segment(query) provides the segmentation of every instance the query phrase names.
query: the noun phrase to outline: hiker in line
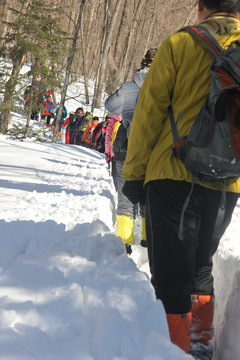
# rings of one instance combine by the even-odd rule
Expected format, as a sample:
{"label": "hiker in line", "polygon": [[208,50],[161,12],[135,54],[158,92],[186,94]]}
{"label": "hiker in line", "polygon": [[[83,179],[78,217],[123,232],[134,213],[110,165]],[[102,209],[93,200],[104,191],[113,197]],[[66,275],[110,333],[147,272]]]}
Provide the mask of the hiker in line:
{"label": "hiker in line", "polygon": [[50,125],[50,121],[53,115],[52,111],[55,107],[54,102],[53,104],[51,89],[49,89],[44,93],[45,98],[44,102],[43,102],[40,114],[41,115],[41,119],[45,120],[46,117],[46,124],[45,122],[46,127],[49,127]]}
{"label": "hiker in line", "polygon": [[[123,194],[122,189],[125,181],[122,176],[122,170],[126,155],[128,143],[128,135],[138,95],[144,80],[155,55],[157,49],[153,48],[148,50],[141,62],[141,67],[135,73],[132,81],[129,81],[124,84],[113,94],[106,99],[105,106],[108,111],[115,115],[121,113],[122,115],[122,122],[119,127],[113,147],[113,151],[115,155],[117,182],[118,199],[117,212],[117,235],[121,237],[126,245],[126,249],[128,254],[132,253],[131,245],[134,240],[134,222],[138,209],[138,205],[133,203]],[[146,247],[145,215],[144,204],[139,204],[141,220],[141,245]]]}
{"label": "hiker in line", "polygon": [[86,147],[92,148],[94,147],[94,143],[92,143],[92,140],[93,132],[95,128],[98,124],[99,122],[99,118],[98,116],[94,116],[92,120],[92,122],[90,122],[86,128],[82,137],[82,141],[81,144],[82,145]]}
{"label": "hiker in line", "polygon": [[75,112],[76,111],[70,111],[69,115],[63,123],[62,126],[64,129],[66,126],[65,139],[65,144],[74,144],[75,136],[75,125],[74,125],[76,117]]}
{"label": "hiker in line", "polygon": [[[186,325],[191,325],[191,346],[197,343],[200,351],[211,351],[209,341],[212,336],[212,325],[214,301],[214,294],[212,270],[212,257],[216,250],[221,237],[229,224],[240,192],[240,178],[226,180],[226,201],[224,219],[219,223],[220,207],[223,185],[219,183],[207,183],[196,179],[189,202],[184,215],[183,239],[180,241],[178,234],[183,206],[190,192],[192,175],[180,159],[173,156],[171,151],[173,143],[169,111],[169,106],[172,106],[176,122],[180,110],[181,115],[177,130],[180,137],[187,135],[203,104],[206,99],[210,89],[211,73],[209,67],[214,58],[210,51],[192,34],[187,31],[180,31],[168,37],[162,44],[157,53],[143,84],[137,103],[133,118],[129,137],[127,154],[123,170],[123,177],[127,180],[124,186],[124,192],[132,202],[145,201],[147,241],[151,278],[157,298],[162,300],[166,312],[171,341],[188,353],[190,344],[190,334]],[[209,31],[224,49],[232,42],[240,39],[240,2],[233,0],[198,0],[198,18],[200,25]],[[213,231],[218,224],[218,232]]]}
{"label": "hiker in line", "polygon": [[[68,110],[66,106],[64,105],[62,113],[62,116],[59,129],[58,132],[58,136],[61,136],[61,132],[62,126],[65,121],[68,117]],[[56,122],[59,109],[60,105],[59,103],[56,107],[57,108],[52,109],[51,111],[54,116],[54,118],[53,122],[51,126],[51,128],[53,131],[56,123]]]}
{"label": "hiker in line", "polygon": [[[24,93],[25,102],[24,103],[24,108],[27,112],[30,106],[31,106],[31,120],[36,120],[38,121],[40,117],[40,110],[42,105],[43,99],[43,92],[42,92],[38,82],[36,82],[36,83],[30,86],[28,86]],[[31,99],[31,95],[30,97],[31,91],[31,89],[33,89],[32,96],[32,102]]]}
{"label": "hiker in line", "polygon": [[105,146],[106,130],[108,126],[111,119],[111,115],[107,114],[109,115],[106,115],[104,121],[100,122],[95,129],[93,133],[93,137],[94,147],[95,150],[101,153],[105,153]]}
{"label": "hiker in line", "polygon": [[76,145],[80,145],[81,144],[81,140],[83,133],[81,130],[81,126],[85,120],[86,114],[82,107],[81,107],[76,110],[76,126],[75,124],[76,139],[75,143]]}
{"label": "hiker in line", "polygon": [[[105,159],[108,165],[110,171],[111,177],[112,175],[114,185],[116,190],[118,189],[117,180],[116,162],[113,150],[113,145],[116,138],[116,136],[117,132],[122,120],[122,116],[121,114],[119,115],[114,115],[110,120],[106,130],[105,143]],[[120,236],[119,233],[118,236]],[[118,203],[119,205],[119,200]]]}
{"label": "hiker in line", "polygon": [[89,123],[91,123],[93,118],[91,112],[86,112],[82,117],[77,120],[76,127],[76,145],[82,145],[82,137]]}
{"label": "hiker in line", "polygon": [[65,143],[68,144],[76,144],[76,137],[77,133],[76,129],[76,125],[79,119],[81,119],[83,115],[84,117],[85,112],[84,112],[83,108],[79,107],[81,108],[77,108],[75,112],[71,111],[69,115],[65,120],[61,126],[65,128],[67,126],[66,130],[66,134],[65,136],[66,138]]}

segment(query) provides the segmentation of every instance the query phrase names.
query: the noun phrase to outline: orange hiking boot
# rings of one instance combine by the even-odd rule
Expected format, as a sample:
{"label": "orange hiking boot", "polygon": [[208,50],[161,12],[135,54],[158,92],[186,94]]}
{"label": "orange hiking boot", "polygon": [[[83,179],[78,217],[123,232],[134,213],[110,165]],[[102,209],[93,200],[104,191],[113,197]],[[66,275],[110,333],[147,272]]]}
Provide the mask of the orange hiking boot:
{"label": "orange hiking boot", "polygon": [[214,296],[208,295],[192,295],[192,311],[191,309],[192,315],[191,338],[191,342],[198,343],[207,344],[209,340],[211,340],[213,336],[213,324],[214,302]]}
{"label": "orange hiking boot", "polygon": [[173,343],[179,347],[187,353],[189,352],[190,342],[190,334],[191,318],[192,316],[191,311],[190,313],[184,314],[167,314],[167,319],[169,330],[170,338],[172,343]]}

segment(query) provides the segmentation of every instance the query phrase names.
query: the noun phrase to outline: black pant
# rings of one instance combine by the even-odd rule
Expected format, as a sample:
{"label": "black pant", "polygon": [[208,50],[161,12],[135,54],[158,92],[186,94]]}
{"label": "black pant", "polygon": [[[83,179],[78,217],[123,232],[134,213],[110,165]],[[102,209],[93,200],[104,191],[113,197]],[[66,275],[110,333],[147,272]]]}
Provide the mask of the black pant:
{"label": "black pant", "polygon": [[50,122],[52,116],[51,115],[47,115],[47,119],[46,124],[48,124],[49,126]]}
{"label": "black pant", "polygon": [[69,129],[69,144],[75,144],[76,140],[76,132],[74,131],[70,131]]}
{"label": "black pant", "polygon": [[164,306],[167,313],[188,313],[191,309],[190,294],[213,294],[212,257],[218,247],[219,241],[231,220],[232,213],[238,199],[239,194],[229,193],[226,194],[226,206],[225,213],[217,232],[215,227],[222,193],[221,191],[216,191],[194,184],[192,195],[184,216],[183,240],[179,239],[178,234],[180,221],[183,205],[191,189],[191,184],[183,181],[163,180],[148,182],[146,189],[146,203],[145,207],[146,215],[146,227],[148,246],[148,250],[150,269],[152,277],[152,283],[155,289],[156,297],[162,300]]}
{"label": "black pant", "polygon": [[82,131],[80,131],[76,133],[76,145],[82,145],[82,137],[84,132]]}

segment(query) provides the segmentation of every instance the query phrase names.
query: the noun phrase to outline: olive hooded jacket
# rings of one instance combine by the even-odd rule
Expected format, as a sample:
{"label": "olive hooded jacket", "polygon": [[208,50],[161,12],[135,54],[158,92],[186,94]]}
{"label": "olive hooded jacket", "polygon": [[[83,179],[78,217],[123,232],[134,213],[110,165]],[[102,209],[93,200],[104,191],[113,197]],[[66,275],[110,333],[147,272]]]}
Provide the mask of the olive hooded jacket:
{"label": "olive hooded jacket", "polygon": [[[190,33],[183,31],[172,35],[163,42],[156,55],[145,79],[140,92],[133,118],[129,137],[127,154],[123,170],[123,177],[127,180],[144,180],[145,185],[148,181],[163,179],[183,180],[191,182],[191,173],[180,160],[174,157],[171,151],[173,140],[168,109],[169,105],[172,105],[175,119],[177,119],[179,112],[182,111],[178,129],[179,138],[187,135],[209,92],[211,75],[209,68],[213,55]],[[217,40],[224,49],[233,41],[240,38],[240,20],[234,17],[216,14],[200,24],[205,27]],[[240,193],[240,179],[226,180],[227,191]],[[223,186],[221,183],[202,183],[197,178],[195,182],[213,189],[222,190]]]}

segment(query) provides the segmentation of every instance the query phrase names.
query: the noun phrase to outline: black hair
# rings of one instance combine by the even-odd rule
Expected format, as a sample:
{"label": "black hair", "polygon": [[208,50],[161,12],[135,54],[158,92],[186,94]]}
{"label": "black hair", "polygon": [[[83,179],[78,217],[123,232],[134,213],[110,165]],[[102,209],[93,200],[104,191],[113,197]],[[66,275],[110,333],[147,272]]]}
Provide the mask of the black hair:
{"label": "black hair", "polygon": [[240,12],[240,1],[238,0],[203,0],[203,2],[207,9],[212,10],[218,10],[228,12],[236,12],[234,11]]}
{"label": "black hair", "polygon": [[94,120],[99,120],[99,117],[98,116],[94,116],[93,119]]}
{"label": "black hair", "polygon": [[78,107],[75,112],[79,111],[80,110],[84,111],[82,107]]}

